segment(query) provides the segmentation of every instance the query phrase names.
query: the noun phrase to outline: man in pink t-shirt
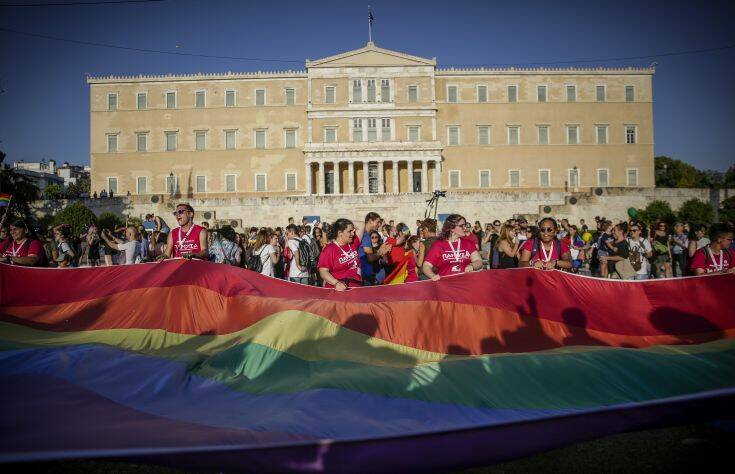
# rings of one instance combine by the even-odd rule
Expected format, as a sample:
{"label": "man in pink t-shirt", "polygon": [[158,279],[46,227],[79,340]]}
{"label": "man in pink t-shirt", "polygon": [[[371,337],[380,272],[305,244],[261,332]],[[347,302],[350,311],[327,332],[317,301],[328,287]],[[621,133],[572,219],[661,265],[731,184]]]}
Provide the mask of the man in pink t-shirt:
{"label": "man in pink t-shirt", "polygon": [[690,263],[690,269],[695,275],[699,275],[713,273],[735,273],[735,255],[729,248],[733,240],[733,232],[726,228],[716,225],[710,233],[710,243],[696,251]]}

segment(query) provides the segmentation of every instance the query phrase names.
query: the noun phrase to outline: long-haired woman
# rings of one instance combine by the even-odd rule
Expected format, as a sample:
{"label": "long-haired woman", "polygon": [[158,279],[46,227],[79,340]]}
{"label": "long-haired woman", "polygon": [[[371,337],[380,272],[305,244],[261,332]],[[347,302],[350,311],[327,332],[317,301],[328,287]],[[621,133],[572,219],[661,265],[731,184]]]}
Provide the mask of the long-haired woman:
{"label": "long-haired woman", "polygon": [[262,229],[258,231],[253,249],[253,255],[257,255],[260,259],[262,265],[261,274],[272,277],[274,277],[274,265],[279,261],[280,253],[280,248],[278,245],[278,238],[276,234],[270,232],[266,229]]}
{"label": "long-haired woman", "polygon": [[422,272],[432,280],[436,281],[442,277],[467,272],[481,270],[483,266],[482,259],[474,242],[467,237],[469,227],[465,218],[457,214],[450,214],[444,223],[440,234],[427,254],[422,267]]}
{"label": "long-haired woman", "polygon": [[493,250],[498,253],[498,264],[497,268],[501,269],[514,268],[518,267],[517,261],[520,242],[516,237],[516,227],[506,224],[501,227],[499,237]]}

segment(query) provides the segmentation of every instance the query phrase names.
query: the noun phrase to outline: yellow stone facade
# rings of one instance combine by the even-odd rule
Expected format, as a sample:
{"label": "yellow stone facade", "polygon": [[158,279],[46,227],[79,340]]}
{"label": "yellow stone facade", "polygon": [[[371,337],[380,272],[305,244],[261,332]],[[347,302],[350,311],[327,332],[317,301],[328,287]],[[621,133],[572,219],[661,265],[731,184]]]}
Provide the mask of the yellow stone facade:
{"label": "yellow stone facade", "polygon": [[306,63],[306,71],[88,78],[90,89],[92,191],[111,190],[119,195],[177,195],[190,198],[246,196],[428,192],[440,188],[454,191],[541,190],[585,191],[595,187],[654,187],[652,92],[653,69],[440,69],[434,60],[383,49],[369,42],[364,48]]}

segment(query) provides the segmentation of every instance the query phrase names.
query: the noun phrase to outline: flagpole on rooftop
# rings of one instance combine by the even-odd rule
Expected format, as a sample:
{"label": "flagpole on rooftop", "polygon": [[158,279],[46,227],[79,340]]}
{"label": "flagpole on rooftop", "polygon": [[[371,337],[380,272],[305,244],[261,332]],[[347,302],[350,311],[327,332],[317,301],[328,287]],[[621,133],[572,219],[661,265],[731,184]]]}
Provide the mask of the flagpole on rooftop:
{"label": "flagpole on rooftop", "polygon": [[372,43],[372,23],[374,18],[371,9],[370,5],[368,5],[368,14],[369,34],[369,43]]}

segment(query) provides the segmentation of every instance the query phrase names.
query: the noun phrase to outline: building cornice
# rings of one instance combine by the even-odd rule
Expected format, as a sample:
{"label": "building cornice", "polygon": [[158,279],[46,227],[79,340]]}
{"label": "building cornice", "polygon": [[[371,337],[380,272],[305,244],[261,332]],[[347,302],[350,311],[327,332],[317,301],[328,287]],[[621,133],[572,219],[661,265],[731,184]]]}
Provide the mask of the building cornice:
{"label": "building cornice", "polygon": [[[306,60],[306,69],[314,67],[340,67],[345,65],[338,62],[340,61],[367,52],[376,52],[397,58],[416,63],[417,66],[436,66],[436,58],[429,59],[400,52],[377,47],[374,43],[368,42],[365,47],[312,61]],[[370,64],[371,67],[378,66],[382,66],[379,64]],[[387,64],[387,66],[396,66],[393,64]]]}
{"label": "building cornice", "polygon": [[402,154],[407,156],[412,155],[417,156],[429,154],[441,154],[443,147],[440,141],[422,141],[416,142],[402,141],[380,142],[348,142],[326,143],[320,142],[304,144],[303,151],[306,157],[332,156],[333,153],[361,154],[379,156],[391,156],[391,154]]}
{"label": "building cornice", "polygon": [[88,84],[127,83],[162,82],[185,81],[222,80],[253,79],[266,79],[283,78],[306,79],[307,75],[306,71],[272,71],[242,72],[208,73],[182,74],[178,75],[171,74],[163,75],[153,75],[119,76],[114,75],[104,76],[87,76],[86,79]]}
{"label": "building cornice", "polygon": [[520,68],[516,67],[498,68],[486,68],[482,67],[474,68],[461,68],[449,67],[447,68],[437,68],[436,73],[437,76],[462,76],[485,75],[601,75],[653,75],[655,72],[655,68],[637,68],[633,67],[621,68],[609,68],[605,67],[589,68]]}

